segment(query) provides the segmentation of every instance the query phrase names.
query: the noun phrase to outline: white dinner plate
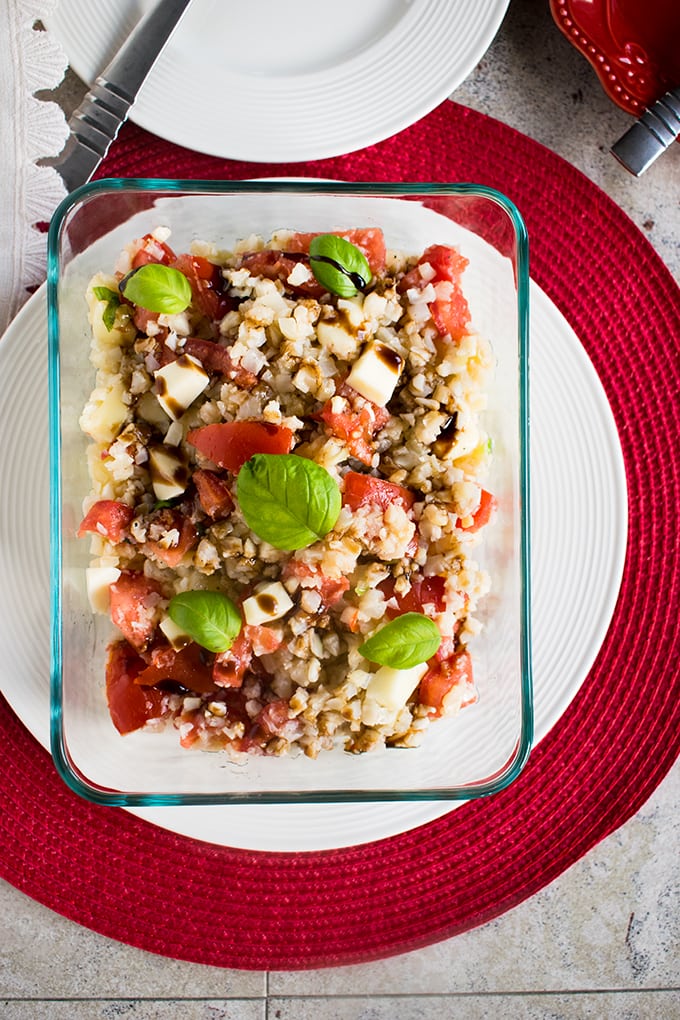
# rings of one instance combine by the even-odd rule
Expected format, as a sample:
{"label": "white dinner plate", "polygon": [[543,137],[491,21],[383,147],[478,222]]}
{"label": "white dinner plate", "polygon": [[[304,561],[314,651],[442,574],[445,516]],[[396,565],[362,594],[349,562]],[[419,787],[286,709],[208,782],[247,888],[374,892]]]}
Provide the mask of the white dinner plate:
{"label": "white dinner plate", "polygon": [[[342,0],[338,3],[270,0],[194,0],[138,95],[130,118],[140,126],[169,141],[215,156],[263,162],[305,161],[351,152],[396,134],[440,104],[469,75],[491,43],[505,15],[509,0]],[[62,0],[46,20],[47,28],[63,46],[74,72],[91,84],[139,19],[157,0],[105,0],[93,6],[90,0]]]}
{"label": "white dinner plate", "polygon": [[[574,332],[545,294],[532,282],[531,370],[532,612],[536,742],[543,738],[571,702],[593,664],[612,616],[623,572],[627,526],[627,500],[623,457],[612,413],[597,374]],[[0,688],[14,711],[43,746],[49,748],[50,601],[49,596],[49,498],[46,295],[44,287],[32,297],[1,340],[0,463]],[[304,851],[356,845],[407,831],[453,810],[451,802],[136,808],[133,813],[171,831],[217,844],[266,851]]]}

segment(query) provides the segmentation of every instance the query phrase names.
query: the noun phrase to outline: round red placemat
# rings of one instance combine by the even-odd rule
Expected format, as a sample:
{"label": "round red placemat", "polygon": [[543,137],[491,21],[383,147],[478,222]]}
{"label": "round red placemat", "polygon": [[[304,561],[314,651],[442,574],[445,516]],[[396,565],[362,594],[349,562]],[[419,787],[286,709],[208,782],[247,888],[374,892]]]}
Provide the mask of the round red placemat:
{"label": "round red placemat", "polygon": [[411,950],[474,927],[497,916],[546,885],[638,810],[673,764],[680,748],[680,635],[678,628],[680,558],[677,554],[678,480],[680,291],[656,253],[623,212],[579,172],[546,149],[496,121],[448,102],[399,136],[352,155],[306,164],[266,166],[231,162],[191,153],[127,125],[99,175],[229,178],[286,175],[371,180],[473,181],[497,187],[515,201],[526,220],[531,238],[533,277],[566,316],[584,343],[608,394],[621,436],[629,488],[629,544],[621,592],[608,636],[588,678],[562,718],[534,751],[524,772],[508,789],[492,797],[467,803],[432,823],[398,836],[351,849],[294,854],[259,853],[208,845],[154,827],[121,810],[97,807],[77,798],[59,780],[48,757],[1,700],[0,874],[19,889],[76,922],[131,945],[180,959],[245,969],[301,969],[365,961]]}

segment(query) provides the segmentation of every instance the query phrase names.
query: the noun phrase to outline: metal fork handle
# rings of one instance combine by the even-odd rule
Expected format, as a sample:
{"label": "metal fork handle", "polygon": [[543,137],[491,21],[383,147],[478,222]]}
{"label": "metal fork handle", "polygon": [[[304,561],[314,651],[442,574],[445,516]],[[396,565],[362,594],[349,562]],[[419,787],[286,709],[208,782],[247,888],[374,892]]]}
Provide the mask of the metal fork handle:
{"label": "metal fork handle", "polygon": [[680,88],[669,91],[647,110],[611,148],[612,153],[634,176],[640,176],[680,135]]}
{"label": "metal fork handle", "polygon": [[126,119],[138,92],[189,4],[192,0],[160,0],[157,6],[139,21],[119,51],[97,79],[69,120],[70,134],[62,154],[54,165],[61,175],[68,190],[72,191],[89,180],[104,157]]}

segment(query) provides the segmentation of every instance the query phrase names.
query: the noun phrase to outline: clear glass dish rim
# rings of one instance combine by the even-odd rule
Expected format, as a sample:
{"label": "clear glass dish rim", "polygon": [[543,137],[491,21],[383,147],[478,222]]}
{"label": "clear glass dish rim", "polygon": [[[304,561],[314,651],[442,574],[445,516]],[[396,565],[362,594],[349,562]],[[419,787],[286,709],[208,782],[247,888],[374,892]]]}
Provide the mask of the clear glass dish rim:
{"label": "clear glass dish rim", "polygon": [[[529,246],[527,228],[517,207],[506,195],[491,187],[474,183],[402,182],[353,182],[306,179],[196,180],[153,178],[104,178],[85,184],[68,195],[56,209],[50,221],[47,243],[48,371],[50,507],[50,741],[52,758],[58,773],[72,791],[94,804],[123,807],[142,807],[247,804],[408,802],[469,800],[499,792],[515,780],[525,766],[532,747],[534,727],[532,665],[530,555],[529,386]],[[95,195],[130,191],[177,195],[212,195],[256,192],[369,196],[380,197],[454,195],[484,197],[500,206],[510,218],[515,234],[518,326],[519,408],[520,569],[521,573],[520,611],[521,715],[520,732],[513,757],[497,776],[459,787],[406,790],[381,790],[261,791],[250,794],[216,793],[141,793],[103,789],[86,782],[70,765],[62,726],[62,633],[61,626],[62,545],[60,411],[60,336],[57,298],[60,266],[60,238],[68,217],[77,205]]]}

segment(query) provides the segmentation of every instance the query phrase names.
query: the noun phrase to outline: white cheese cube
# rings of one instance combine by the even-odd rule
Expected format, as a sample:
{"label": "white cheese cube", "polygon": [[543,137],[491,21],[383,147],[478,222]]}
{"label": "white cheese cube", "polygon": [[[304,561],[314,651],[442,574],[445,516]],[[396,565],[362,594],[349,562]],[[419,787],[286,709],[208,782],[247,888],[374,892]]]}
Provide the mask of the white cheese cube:
{"label": "white cheese cube", "polygon": [[346,319],[350,326],[358,329],[365,325],[366,314],[364,310],[365,300],[362,294],[358,294],[351,298],[339,298],[337,304],[338,312]]}
{"label": "white cheese cube", "polygon": [[467,417],[461,421],[459,416],[459,428],[455,435],[455,439],[448,456],[453,460],[467,456],[473,452],[477,447],[480,441],[480,433],[478,428],[474,421]]}
{"label": "white cheese cube", "polygon": [[174,420],[178,419],[209,384],[209,377],[198,360],[190,355],[185,354],[156,371],[154,375],[156,382],[156,394],[159,402],[168,415]]}
{"label": "white cheese cube", "polygon": [[168,616],[164,616],[160,622],[159,627],[175,651],[179,651],[192,641],[192,637],[185,632]]}
{"label": "white cheese cube", "polygon": [[399,379],[403,366],[403,359],[396,351],[382,343],[375,341],[369,343],[353,366],[346,383],[367,399],[380,406],[385,406],[391,397]]}
{"label": "white cheese cube", "polygon": [[399,711],[406,703],[408,699],[428,669],[428,665],[426,661],[408,669],[397,669],[383,665],[371,678],[367,687],[367,694],[384,707],[391,711]]}
{"label": "white cheese cube", "polygon": [[258,586],[254,595],[244,600],[242,604],[242,608],[245,621],[248,625],[257,626],[269,623],[283,616],[294,606],[286,590],[280,582],[273,582]]}
{"label": "white cheese cube", "polygon": [[103,443],[111,442],[115,438],[125,421],[129,410],[123,399],[124,389],[122,382],[117,380],[106,387],[99,387],[94,390],[80,418],[80,428],[96,442]]}
{"label": "white cheese cube", "polygon": [[86,568],[86,588],[90,605],[94,613],[109,614],[109,587],[119,579],[121,572],[118,568],[111,566],[95,566]]}
{"label": "white cheese cube", "polygon": [[189,475],[185,461],[180,453],[169,447],[154,446],[149,449],[149,456],[152,486],[158,500],[170,500],[182,494],[187,487]]}
{"label": "white cheese cube", "polygon": [[317,337],[321,346],[334,355],[342,360],[350,360],[356,352],[358,345],[357,336],[341,322],[337,320],[323,320],[317,323]]}

